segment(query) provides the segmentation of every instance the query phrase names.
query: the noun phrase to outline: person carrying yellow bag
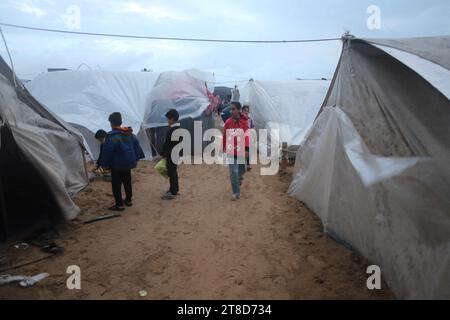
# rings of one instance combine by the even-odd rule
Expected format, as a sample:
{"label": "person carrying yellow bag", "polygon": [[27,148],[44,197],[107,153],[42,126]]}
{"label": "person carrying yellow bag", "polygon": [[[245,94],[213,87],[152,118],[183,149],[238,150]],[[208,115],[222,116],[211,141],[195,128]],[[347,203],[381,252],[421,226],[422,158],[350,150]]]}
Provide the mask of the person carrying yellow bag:
{"label": "person carrying yellow bag", "polygon": [[155,171],[159,173],[166,178],[169,178],[167,168],[167,160],[164,158],[163,158],[154,166]]}

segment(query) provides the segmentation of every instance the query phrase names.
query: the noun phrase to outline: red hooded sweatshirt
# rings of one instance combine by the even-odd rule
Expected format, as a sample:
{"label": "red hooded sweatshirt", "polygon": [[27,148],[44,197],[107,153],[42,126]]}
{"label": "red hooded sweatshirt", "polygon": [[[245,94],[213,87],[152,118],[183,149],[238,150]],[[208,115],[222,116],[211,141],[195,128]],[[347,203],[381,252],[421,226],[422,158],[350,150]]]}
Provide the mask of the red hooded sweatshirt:
{"label": "red hooded sweatshirt", "polygon": [[245,116],[241,115],[241,117],[237,120],[231,117],[225,122],[223,133],[223,150],[225,154],[236,156],[245,157],[245,152],[249,147],[248,124],[248,120]]}

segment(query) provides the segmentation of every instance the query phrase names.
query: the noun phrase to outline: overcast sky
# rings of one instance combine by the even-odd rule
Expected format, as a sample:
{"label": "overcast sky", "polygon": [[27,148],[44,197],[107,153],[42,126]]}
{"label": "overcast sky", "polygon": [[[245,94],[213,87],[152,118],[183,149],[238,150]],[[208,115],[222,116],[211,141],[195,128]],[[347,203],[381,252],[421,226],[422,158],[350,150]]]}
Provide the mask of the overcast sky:
{"label": "overcast sky", "polygon": [[[261,0],[240,1],[210,0],[162,0],[152,1],[96,0],[86,1],[26,0],[20,1],[0,0],[0,22],[47,28],[91,32],[157,36],[257,40],[270,39],[277,40],[339,37],[347,30],[359,37],[401,37],[428,36],[450,34],[450,0],[279,0],[275,1]],[[194,68],[215,72],[218,82],[233,85],[227,82],[252,78],[263,80],[285,80],[299,78],[332,77],[340,51],[340,42],[293,44],[223,44],[121,39],[55,34],[3,27],[17,72],[21,78],[29,79],[51,67],[61,67],[77,69],[83,62],[94,69],[113,70],[140,70],[144,67],[158,71]],[[377,5],[381,11],[381,29],[370,30],[366,23],[369,16],[366,9],[371,5]],[[80,10],[79,30],[75,18],[77,9]],[[4,44],[0,44],[0,54],[6,59]]]}

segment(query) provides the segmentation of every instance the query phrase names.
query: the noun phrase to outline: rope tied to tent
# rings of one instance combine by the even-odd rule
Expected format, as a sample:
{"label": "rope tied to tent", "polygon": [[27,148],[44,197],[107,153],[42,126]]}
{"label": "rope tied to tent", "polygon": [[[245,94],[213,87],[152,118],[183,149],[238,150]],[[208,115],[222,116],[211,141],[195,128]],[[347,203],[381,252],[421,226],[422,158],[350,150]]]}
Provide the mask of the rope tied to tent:
{"label": "rope tied to tent", "polygon": [[10,61],[13,77],[14,84],[17,89],[16,73],[15,75],[15,73],[13,61],[9,50],[5,36],[4,36],[2,28],[0,26],[0,31],[3,41],[5,45],[8,56]]}

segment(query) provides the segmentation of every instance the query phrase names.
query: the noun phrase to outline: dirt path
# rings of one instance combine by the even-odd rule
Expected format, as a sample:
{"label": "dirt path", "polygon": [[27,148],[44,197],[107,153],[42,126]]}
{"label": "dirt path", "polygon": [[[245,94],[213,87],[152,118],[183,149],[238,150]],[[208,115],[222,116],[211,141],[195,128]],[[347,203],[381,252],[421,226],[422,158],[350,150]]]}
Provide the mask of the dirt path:
{"label": "dirt path", "polygon": [[[115,299],[140,299],[138,291],[144,289],[149,293],[145,299],[250,299],[357,298],[390,298],[388,290],[373,293],[366,289],[366,262],[322,233],[321,221],[299,202],[285,195],[290,177],[261,177],[257,168],[247,176],[241,201],[231,202],[227,167],[220,166],[182,166],[180,170],[181,196],[175,202],[160,201],[160,195],[167,187],[167,180],[152,171],[151,163],[142,163],[134,173],[135,205],[119,218],[86,225],[75,222],[63,231],[58,243],[66,248],[64,255],[14,271],[21,274],[50,273],[51,277],[32,288],[24,289],[11,285],[0,287],[0,298]],[[80,221],[105,213],[112,200],[109,183],[95,181],[76,200],[83,210]],[[66,289],[66,267],[72,264],[81,266],[82,290],[71,290]],[[37,249],[32,248],[13,255],[15,263],[40,255]]]}

